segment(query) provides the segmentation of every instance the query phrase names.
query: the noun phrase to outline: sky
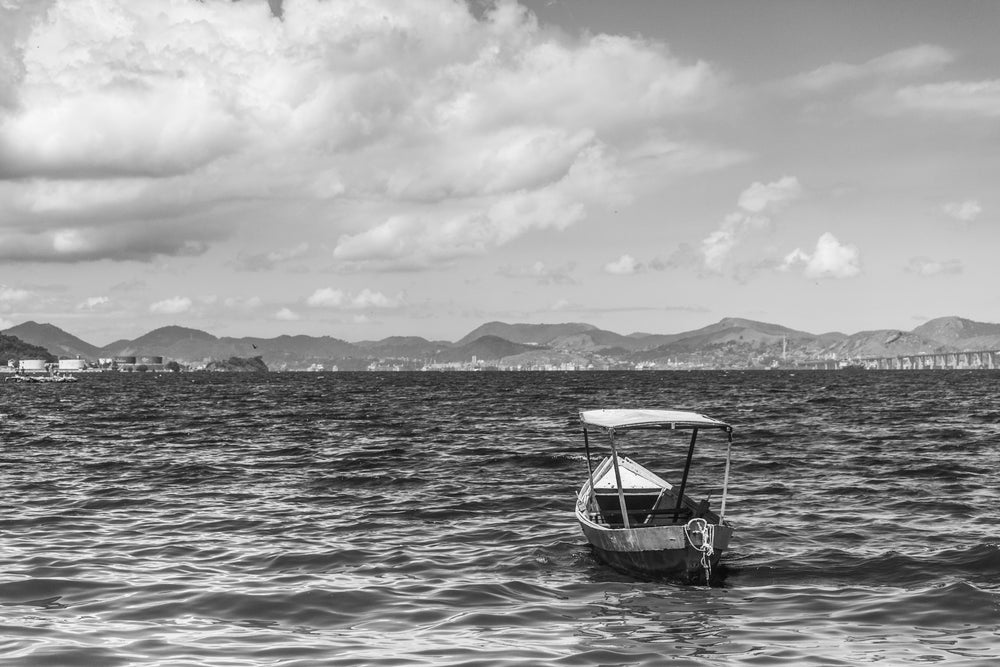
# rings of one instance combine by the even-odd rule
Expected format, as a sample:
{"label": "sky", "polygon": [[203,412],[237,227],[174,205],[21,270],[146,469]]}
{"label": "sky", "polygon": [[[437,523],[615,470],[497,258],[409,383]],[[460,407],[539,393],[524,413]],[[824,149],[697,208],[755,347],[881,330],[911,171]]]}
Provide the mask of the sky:
{"label": "sky", "polygon": [[423,0],[0,0],[0,330],[29,320],[52,323],[98,346],[168,325],[195,327],[219,336],[327,335],[355,342],[405,334],[454,341],[485,322],[585,322],[620,333],[677,333],[736,316],[817,332],[912,328],[934,317],[953,315],[1000,323],[1000,39],[1000,3],[986,0],[759,1]]}

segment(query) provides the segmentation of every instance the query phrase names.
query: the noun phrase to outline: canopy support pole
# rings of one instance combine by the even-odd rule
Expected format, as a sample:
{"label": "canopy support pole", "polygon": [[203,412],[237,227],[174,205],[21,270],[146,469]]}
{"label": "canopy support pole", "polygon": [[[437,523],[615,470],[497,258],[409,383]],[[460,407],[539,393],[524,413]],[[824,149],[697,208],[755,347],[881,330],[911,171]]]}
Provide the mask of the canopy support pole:
{"label": "canopy support pole", "polygon": [[731,429],[728,433],[728,441],[726,455],[726,459],[723,490],[719,517],[719,524],[722,525],[725,515],[731,461],[732,433]]}
{"label": "canopy support pole", "polygon": [[677,499],[677,503],[675,509],[678,512],[674,515],[675,521],[679,518],[679,513],[682,508],[684,494],[692,461],[696,441],[698,433],[698,427],[692,429],[692,434],[687,455],[680,488]]}
{"label": "canopy support pole", "polygon": [[625,529],[630,529],[630,525],[621,479],[618,461],[618,457],[614,442],[614,429],[610,430],[610,437],[613,466],[617,485],[619,502],[623,523]]}
{"label": "canopy support pole", "polygon": [[594,484],[593,473],[587,428],[584,425],[583,432],[585,445],[585,449],[587,458],[588,472],[590,484],[590,495],[588,509],[590,505],[596,506],[596,492],[594,488]]}

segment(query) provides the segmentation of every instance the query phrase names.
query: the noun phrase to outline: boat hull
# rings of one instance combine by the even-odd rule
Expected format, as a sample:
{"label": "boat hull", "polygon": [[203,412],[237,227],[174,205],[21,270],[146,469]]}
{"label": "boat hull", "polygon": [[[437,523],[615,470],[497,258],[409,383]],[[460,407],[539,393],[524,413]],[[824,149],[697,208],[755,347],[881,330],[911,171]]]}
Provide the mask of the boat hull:
{"label": "boat hull", "polygon": [[[587,539],[599,559],[612,567],[631,573],[659,577],[678,577],[697,582],[705,582],[706,572],[703,562],[703,552],[692,546],[685,534],[685,525],[647,527],[632,529],[609,529],[586,520],[578,514],[578,520]],[[707,557],[710,571],[715,571],[723,552],[728,546],[733,530],[729,525],[715,526],[711,553]]]}

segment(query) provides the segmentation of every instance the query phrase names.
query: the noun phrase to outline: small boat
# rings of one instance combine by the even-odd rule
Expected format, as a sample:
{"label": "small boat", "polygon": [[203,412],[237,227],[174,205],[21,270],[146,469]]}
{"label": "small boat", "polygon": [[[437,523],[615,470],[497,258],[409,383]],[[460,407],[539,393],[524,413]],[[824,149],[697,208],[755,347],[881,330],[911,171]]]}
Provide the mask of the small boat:
{"label": "small boat", "polygon": [[[731,456],[732,428],[726,423],[692,412],[675,410],[627,409],[605,409],[580,411],[589,474],[577,497],[576,518],[599,559],[620,570],[647,576],[682,577],[689,581],[711,583],[721,555],[728,547],[734,530],[725,518]],[[676,486],[619,452],[618,438],[639,430],[648,431],[690,431],[690,436],[680,485]],[[717,429],[726,435],[725,468],[720,505],[717,513],[710,508],[708,499],[697,502],[685,495],[699,430]],[[610,454],[594,467],[591,455],[590,433],[605,433],[609,437]]]}

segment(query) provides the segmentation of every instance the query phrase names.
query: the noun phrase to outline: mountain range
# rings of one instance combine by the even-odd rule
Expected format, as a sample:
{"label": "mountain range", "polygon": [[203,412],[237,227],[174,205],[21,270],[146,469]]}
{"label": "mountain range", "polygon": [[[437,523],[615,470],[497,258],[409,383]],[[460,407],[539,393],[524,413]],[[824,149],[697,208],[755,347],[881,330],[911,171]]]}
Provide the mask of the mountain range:
{"label": "mountain range", "polygon": [[319,365],[347,370],[382,368],[421,368],[433,364],[448,365],[477,363],[510,368],[568,367],[587,368],[674,367],[740,368],[798,364],[823,359],[850,359],[973,350],[1000,350],[1000,324],[982,323],[958,317],[937,318],[908,331],[885,329],[848,334],[836,332],[812,334],[779,325],[738,318],[726,318],[700,329],[672,334],[633,333],[625,335],[582,323],[536,324],[487,322],[455,342],[429,340],[419,337],[395,336],[376,341],[349,342],[329,336],[217,337],[207,332],[179,326],[163,326],[133,340],[119,340],[99,348],[51,324],[30,321],[4,330],[2,334],[45,349],[55,357],[96,359],[120,356],[159,356],[189,365],[233,357],[261,357],[270,368],[294,370]]}

